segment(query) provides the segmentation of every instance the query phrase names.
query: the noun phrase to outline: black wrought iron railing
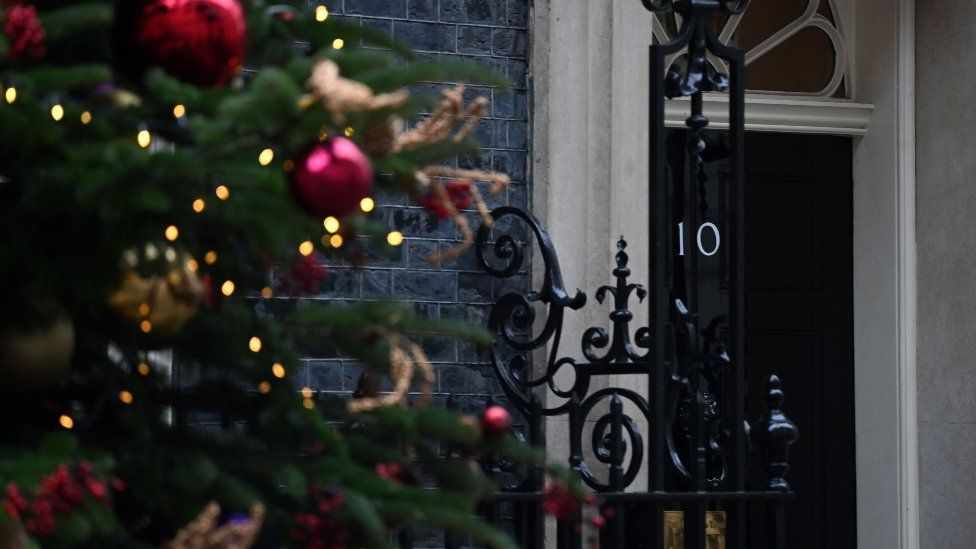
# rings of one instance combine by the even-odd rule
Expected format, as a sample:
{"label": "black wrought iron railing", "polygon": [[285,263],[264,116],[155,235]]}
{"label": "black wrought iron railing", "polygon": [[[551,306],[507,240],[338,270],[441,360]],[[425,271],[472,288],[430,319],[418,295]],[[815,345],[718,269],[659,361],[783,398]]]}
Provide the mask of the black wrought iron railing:
{"label": "black wrought iron railing", "polygon": [[[554,245],[539,221],[523,210],[505,206],[492,211],[493,224],[480,226],[475,243],[480,268],[501,280],[524,270],[533,243],[540,251],[532,266],[542,277],[539,288],[505,293],[494,303],[488,326],[497,336],[491,359],[506,399],[525,419],[525,439],[540,447],[559,436],[568,442],[568,464],[592,491],[607,523],[599,535],[601,547],[672,549],[741,549],[748,547],[786,548],[785,504],[793,497],[787,480],[789,447],[798,437],[797,429],[782,412],[783,392],[775,375],[764,389],[766,410],[746,410],[744,231],[744,54],[720,42],[713,29],[716,18],[734,16],[746,9],[748,0],[641,0],[655,14],[674,11],[682,25],[672,42],[649,46],[649,131],[648,286],[632,283],[626,242],[620,238],[609,283],[592,294],[599,304],[611,303],[610,326],[585,329],[576,354],[562,349],[564,317],[585,306],[588,296],[565,288]],[[488,520],[512,519],[515,536],[524,547],[545,546],[544,481],[542,470],[530,470],[483,503]],[[706,92],[728,92],[729,128],[725,133],[712,133],[702,107]],[[579,530],[582,518],[578,513],[558,520],[556,545],[561,548],[590,546]],[[683,132],[665,128],[665,100],[687,97],[688,115]],[[646,394],[631,388],[609,386],[610,376],[628,374],[646,379]],[[648,325],[634,328],[633,299],[646,304]],[[560,371],[572,371],[571,387],[560,387],[556,379]],[[718,157],[725,163],[719,178],[705,165]],[[484,463],[489,474],[506,472],[498,463]],[[550,423],[546,432],[545,419],[563,416],[567,421]],[[457,546],[458,541],[447,536],[445,546]],[[650,437],[645,441],[640,426],[645,425]]]}

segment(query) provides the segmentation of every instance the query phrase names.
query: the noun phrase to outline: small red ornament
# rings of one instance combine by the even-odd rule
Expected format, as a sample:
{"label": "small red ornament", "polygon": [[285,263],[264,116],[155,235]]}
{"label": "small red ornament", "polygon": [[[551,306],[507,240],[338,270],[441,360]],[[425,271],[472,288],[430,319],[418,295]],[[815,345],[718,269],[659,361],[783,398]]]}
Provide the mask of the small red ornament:
{"label": "small red ornament", "polygon": [[44,56],[45,52],[44,42],[46,35],[45,31],[38,17],[35,7],[27,5],[15,5],[9,9],[3,31],[9,42],[9,49],[6,55],[6,60],[31,59],[36,59]]}
{"label": "small red ornament", "polygon": [[116,6],[116,50],[124,68],[137,76],[150,66],[159,66],[175,77],[196,85],[218,87],[228,82],[241,69],[246,48],[246,18],[239,0],[122,0]]}
{"label": "small red ornament", "polygon": [[542,507],[544,512],[559,519],[566,519],[570,518],[578,511],[580,506],[579,502],[573,495],[565,484],[561,483],[549,483],[545,486],[542,503]]}
{"label": "small red ornament", "polygon": [[332,216],[341,217],[352,213],[360,206],[360,202],[370,194],[373,182],[373,173],[370,161],[354,142],[344,137],[334,137],[322,142],[317,143],[298,159],[290,175],[290,185],[297,202],[312,215],[321,218]]}
{"label": "small red ornament", "polygon": [[[473,182],[466,180],[461,181],[453,181],[444,186],[444,189],[454,207],[458,211],[470,207],[473,202],[471,190],[473,186]],[[436,189],[431,189],[424,197],[419,200],[419,204],[440,220],[452,217],[440,193]]]}
{"label": "small red ornament", "polygon": [[480,423],[484,435],[489,438],[496,438],[509,431],[511,421],[509,412],[500,406],[494,405],[486,409],[481,418]]}

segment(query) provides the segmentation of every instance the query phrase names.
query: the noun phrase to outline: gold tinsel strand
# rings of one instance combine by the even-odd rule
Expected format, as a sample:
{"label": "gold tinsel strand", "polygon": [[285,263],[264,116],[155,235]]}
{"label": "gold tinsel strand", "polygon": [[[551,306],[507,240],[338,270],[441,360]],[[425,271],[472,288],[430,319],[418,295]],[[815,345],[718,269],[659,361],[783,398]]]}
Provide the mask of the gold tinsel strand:
{"label": "gold tinsel strand", "polygon": [[403,90],[390,93],[375,94],[372,89],[363,83],[341,77],[338,65],[330,60],[323,60],[316,64],[307,83],[313,94],[305,96],[300,103],[303,108],[308,108],[318,100],[332,114],[334,122],[338,125],[345,125],[347,112],[359,112],[389,108],[398,108],[403,105],[409,94]]}

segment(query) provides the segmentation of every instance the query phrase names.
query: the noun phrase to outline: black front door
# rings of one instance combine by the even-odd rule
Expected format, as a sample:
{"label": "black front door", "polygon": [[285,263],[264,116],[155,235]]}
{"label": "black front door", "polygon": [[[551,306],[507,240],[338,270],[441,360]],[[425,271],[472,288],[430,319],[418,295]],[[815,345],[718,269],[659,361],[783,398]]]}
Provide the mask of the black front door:
{"label": "black front door", "polygon": [[[856,547],[855,499],[853,307],[852,270],[853,211],[852,142],[847,137],[753,134],[747,136],[746,163],[746,213],[747,363],[750,390],[749,410],[763,410],[759,389],[772,372],[782,377],[786,397],[785,411],[799,427],[801,438],[791,449],[789,478],[797,498],[788,506],[788,547],[800,549],[843,549]],[[765,549],[763,532],[757,527],[752,536],[751,549]],[[755,508],[753,524],[758,527],[761,510]]]}

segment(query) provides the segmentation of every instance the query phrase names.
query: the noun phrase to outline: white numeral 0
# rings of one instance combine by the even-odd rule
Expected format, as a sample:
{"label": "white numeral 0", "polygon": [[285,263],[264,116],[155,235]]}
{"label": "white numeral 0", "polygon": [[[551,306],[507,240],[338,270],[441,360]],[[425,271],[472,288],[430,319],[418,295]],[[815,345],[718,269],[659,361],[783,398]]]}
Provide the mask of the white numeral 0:
{"label": "white numeral 0", "polygon": [[[697,232],[696,237],[697,246],[700,253],[707,257],[713,256],[720,250],[721,240],[719,229],[714,223],[706,222],[700,226]],[[707,228],[711,230],[715,238],[715,243],[714,248],[710,251],[705,251],[702,241],[702,233]],[[678,223],[679,237],[679,256],[685,256],[684,231],[684,222]]]}

